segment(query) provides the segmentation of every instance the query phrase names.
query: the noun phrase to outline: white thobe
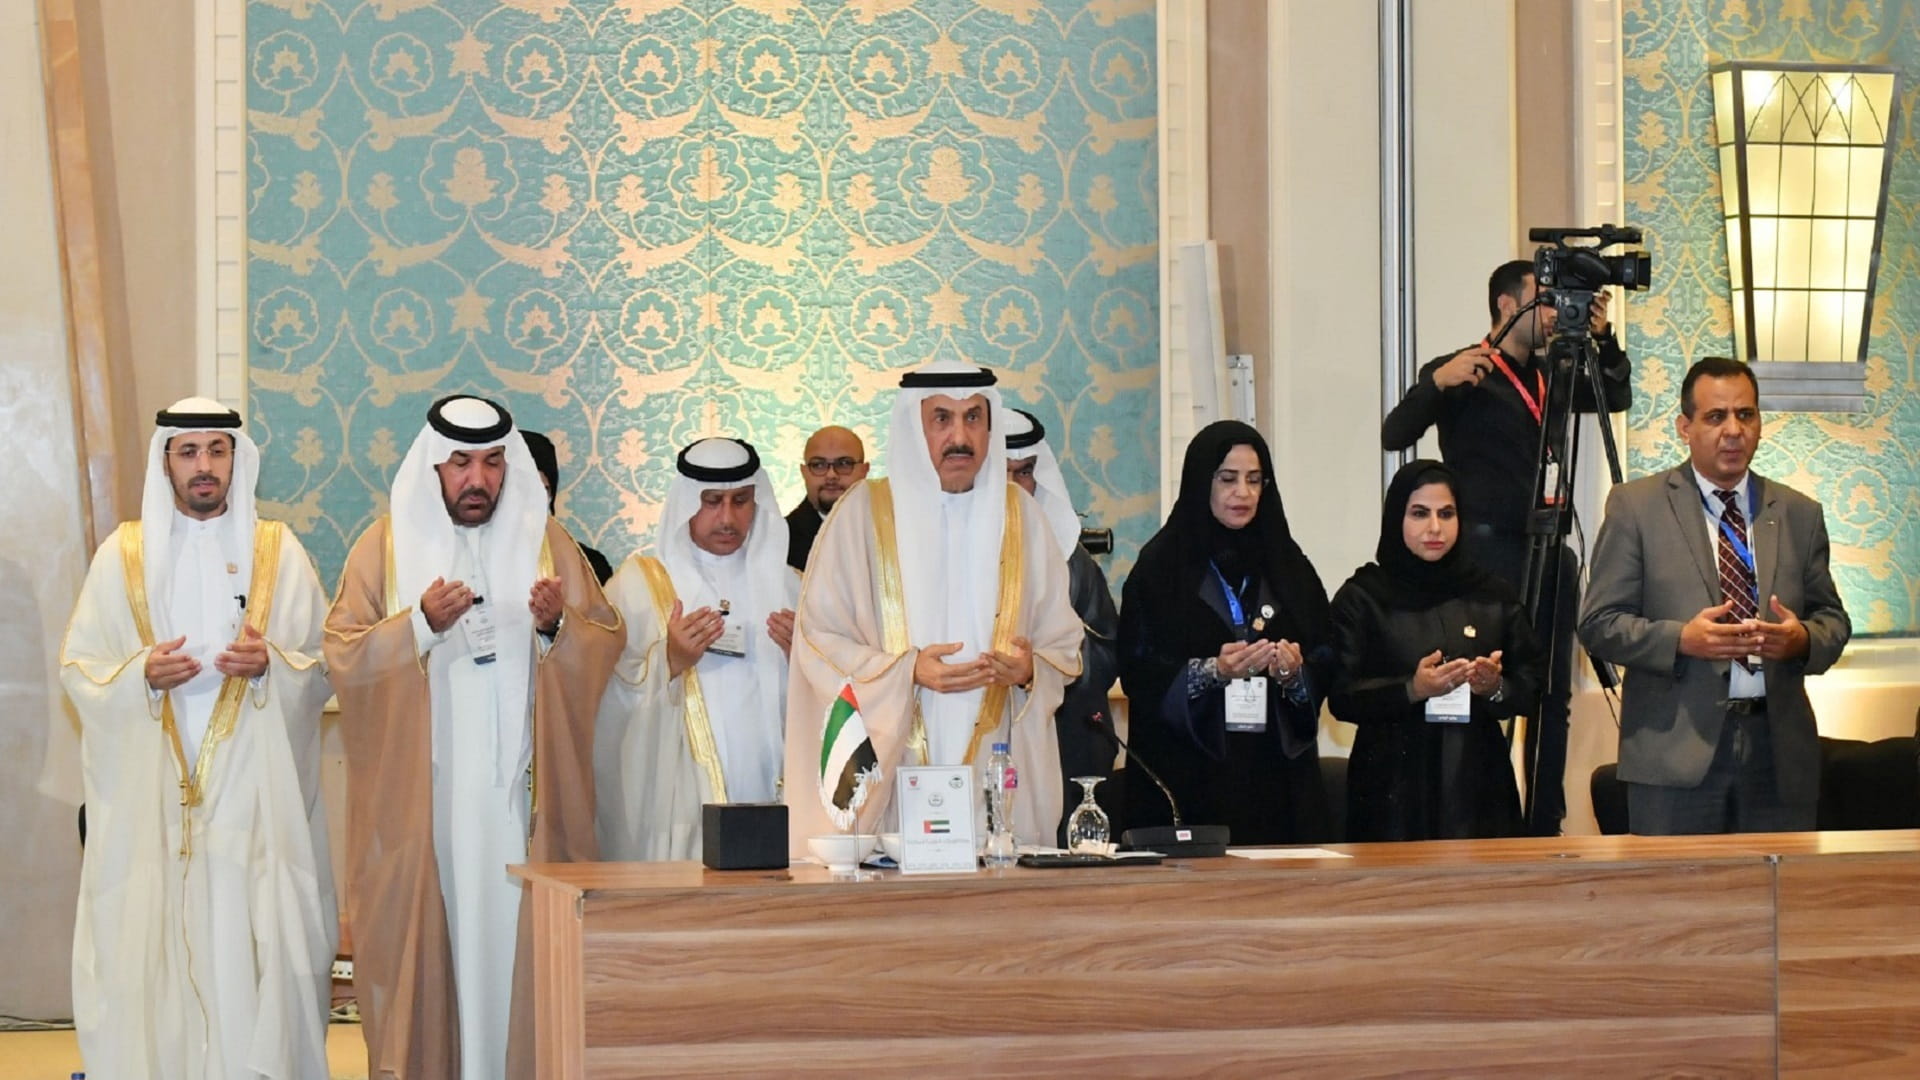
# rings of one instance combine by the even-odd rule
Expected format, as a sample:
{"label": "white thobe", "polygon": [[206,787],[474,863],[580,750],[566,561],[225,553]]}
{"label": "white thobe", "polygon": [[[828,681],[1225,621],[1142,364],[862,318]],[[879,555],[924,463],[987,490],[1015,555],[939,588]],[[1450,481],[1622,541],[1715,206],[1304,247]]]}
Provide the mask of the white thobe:
{"label": "white thobe", "polygon": [[[498,706],[501,681],[512,677],[531,681],[531,671],[506,672],[498,662],[478,663],[469,639],[482,616],[476,607],[439,635],[431,631],[417,606],[413,616],[416,644],[427,658],[432,712],[434,846],[452,949],[459,1014],[461,1075],[466,1080],[491,1080],[505,1074],[517,930],[523,888],[505,867],[526,861],[530,805],[524,762],[530,751],[530,717],[502,717]],[[494,612],[519,599],[492,595],[484,576],[489,526],[462,528],[447,581],[461,581]]]}
{"label": "white thobe", "polygon": [[[319,718],[329,690],[319,656],[325,600],[304,549],[285,533],[267,625],[269,673],[243,692],[231,731],[208,755],[200,804],[183,820],[179,767],[143,675],[147,650],[136,627],[117,533],[96,553],[62,649],[62,680],[80,720],[90,832],[79,888],[73,959],[74,1015],[81,1052],[92,1075],[177,1080],[324,1079],[329,972],[337,928],[319,775]],[[251,583],[232,584],[216,529],[176,524],[170,535],[167,626],[203,664],[203,676],[237,634],[237,595]],[[189,770],[197,767],[220,677],[213,671],[210,694],[170,692]]]}
{"label": "white thobe", "polygon": [[[611,861],[699,859],[702,804],[717,799],[687,740],[685,678],[667,676],[666,635],[639,559],[630,559],[617,570],[606,593],[627,624],[627,642],[599,709],[595,731],[596,816],[601,856]],[[750,567],[742,551],[722,558],[696,549],[696,577],[672,582],[685,612],[729,601],[729,622],[742,625],[746,656],[736,659],[708,651],[693,667],[702,692],[728,802],[777,802],[784,768],[787,659],[765,630],[768,615],[796,605],[799,575],[783,575],[783,588],[771,599],[754,595]]]}
{"label": "white thobe", "polygon": [[[786,657],[767,633],[766,620],[774,611],[791,608],[796,599],[790,592],[771,598],[752,596],[744,547],[731,555],[717,556],[696,547],[693,557],[701,579],[696,588],[675,587],[682,596],[725,598],[731,605],[727,623],[742,625],[745,657],[732,657],[708,650],[694,665],[698,673],[730,802],[774,802],[783,766]],[[703,598],[689,607],[707,605]]]}
{"label": "white thobe", "polygon": [[[919,688],[918,698],[928,740],[928,764],[957,765],[964,761],[982,705],[984,688],[945,694]],[[940,622],[934,641],[923,644],[961,643],[961,650],[943,659],[948,664],[970,663],[991,648],[991,612],[982,620],[977,609],[977,585],[964,574],[944,574],[945,601],[934,615]],[[977,566],[969,550],[968,493],[941,493],[942,522],[936,538],[941,548],[939,566]],[[921,762],[904,758],[902,764],[917,765]],[[986,756],[984,746],[979,756],[983,762]],[[993,738],[1005,739],[1004,731]]]}
{"label": "white thobe", "polygon": [[247,591],[249,583],[239,580],[240,552],[233,549],[235,539],[221,517],[200,521],[175,511],[170,533],[174,560],[169,579],[168,613],[172,636],[186,636],[179,652],[197,659],[202,667],[196,676],[170,692],[187,762],[196,761],[224,677],[215,668],[214,659],[239,637],[243,609],[238,598]]}

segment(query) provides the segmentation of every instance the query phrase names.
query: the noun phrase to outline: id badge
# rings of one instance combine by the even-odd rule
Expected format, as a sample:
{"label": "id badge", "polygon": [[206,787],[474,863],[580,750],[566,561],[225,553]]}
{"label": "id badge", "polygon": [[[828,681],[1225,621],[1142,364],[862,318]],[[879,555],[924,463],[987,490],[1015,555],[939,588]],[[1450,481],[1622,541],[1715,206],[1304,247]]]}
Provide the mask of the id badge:
{"label": "id badge", "polygon": [[743,621],[728,611],[723,611],[723,631],[716,641],[708,647],[708,652],[735,658],[744,658],[746,654],[746,629]]}
{"label": "id badge", "polygon": [[1542,475],[1542,499],[1544,503],[1551,505],[1557,503],[1560,478],[1560,471],[1558,463],[1550,459],[1545,464]]}
{"label": "id badge", "polygon": [[1267,703],[1268,681],[1265,677],[1234,679],[1225,686],[1226,729],[1230,732],[1249,733],[1265,732],[1267,726]]}
{"label": "id badge", "polygon": [[1445,694],[1429,698],[1425,701],[1425,718],[1429,723],[1468,723],[1471,718],[1471,689],[1469,684],[1463,683]]}
{"label": "id badge", "polygon": [[498,629],[489,607],[483,598],[476,598],[461,622],[468,646],[469,655],[475,664],[491,664],[496,658]]}

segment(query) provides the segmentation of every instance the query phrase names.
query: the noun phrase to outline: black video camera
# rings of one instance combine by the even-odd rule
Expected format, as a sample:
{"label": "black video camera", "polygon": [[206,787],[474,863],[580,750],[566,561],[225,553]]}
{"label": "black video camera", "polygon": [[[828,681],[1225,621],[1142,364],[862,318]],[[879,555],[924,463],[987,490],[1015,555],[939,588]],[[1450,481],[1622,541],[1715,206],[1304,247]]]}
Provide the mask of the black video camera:
{"label": "black video camera", "polygon": [[[1546,244],[1535,252],[1534,275],[1540,295],[1556,312],[1555,335],[1582,336],[1588,334],[1588,311],[1598,291],[1612,285],[1633,291],[1646,290],[1650,281],[1651,255],[1641,249],[1617,255],[1602,255],[1600,249],[1620,245],[1639,245],[1642,241],[1641,229],[1604,224],[1596,228],[1534,228],[1529,231],[1529,240]],[[1569,239],[1592,239],[1591,245],[1569,245]]]}

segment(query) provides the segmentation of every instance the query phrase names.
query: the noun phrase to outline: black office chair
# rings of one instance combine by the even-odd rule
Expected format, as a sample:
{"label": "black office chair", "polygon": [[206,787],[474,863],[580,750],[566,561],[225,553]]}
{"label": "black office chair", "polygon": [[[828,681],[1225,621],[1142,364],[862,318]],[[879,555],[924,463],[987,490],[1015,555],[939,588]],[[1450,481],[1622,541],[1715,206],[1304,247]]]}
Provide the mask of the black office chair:
{"label": "black office chair", "polygon": [[[1821,787],[1816,826],[1824,831],[1920,828],[1920,741],[1911,735],[1870,742],[1821,737]],[[1617,764],[1611,763],[1595,768],[1589,785],[1596,818],[1603,834],[1616,835],[1629,832],[1626,789],[1617,776]]]}
{"label": "black office chair", "polygon": [[1626,789],[1617,776],[1617,763],[1609,763],[1595,768],[1590,779],[1590,794],[1595,816],[1603,835],[1622,835],[1629,831]]}

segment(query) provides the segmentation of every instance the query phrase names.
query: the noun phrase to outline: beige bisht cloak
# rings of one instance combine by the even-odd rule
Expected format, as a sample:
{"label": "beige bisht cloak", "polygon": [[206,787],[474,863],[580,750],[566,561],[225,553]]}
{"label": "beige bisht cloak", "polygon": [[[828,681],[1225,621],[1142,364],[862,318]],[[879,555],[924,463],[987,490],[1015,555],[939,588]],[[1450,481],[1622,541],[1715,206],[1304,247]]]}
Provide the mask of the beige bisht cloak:
{"label": "beige bisht cloak", "polygon": [[319,786],[319,722],[328,687],[319,662],[323,592],[304,549],[282,522],[257,521],[246,622],[268,640],[269,672],[258,686],[232,676],[224,680],[196,761],[187,761],[169,695],[150,701],[143,665],[157,638],[146,585],[140,521],[124,523],[96,553],[63,643],[61,680],[81,719],[84,775],[91,829],[82,869],[73,961],[75,1023],[88,1070],[95,1076],[180,1080],[240,1076],[323,1078],[330,966],[338,929]]}
{"label": "beige bisht cloak", "polygon": [[[326,624],[325,652],[341,710],[350,781],[348,910],[355,955],[355,978],[372,1078],[439,1080],[460,1075],[458,1013],[452,955],[434,848],[429,685],[425,666],[417,655],[411,620],[414,598],[393,597],[389,519],[383,517],[354,543]],[[625,630],[574,540],[555,519],[548,518],[539,574],[561,579],[564,605],[563,625],[544,656],[535,650],[532,694],[534,787],[529,863],[596,860],[592,757],[593,719],[605,685],[624,643]],[[530,908],[522,903],[517,941],[508,1076],[532,1077]]]}
{"label": "beige bisht cloak", "polygon": [[[925,761],[926,739],[919,717],[918,695],[934,693],[912,683],[919,647],[938,642],[910,642],[889,481],[860,483],[840,499],[818,535],[803,582],[792,651],[787,720],[785,791],[789,810],[791,855],[806,855],[806,838],[835,832],[818,793],[823,720],[842,686],[851,681],[882,775],[859,814],[859,831],[875,831],[890,809],[895,768],[901,764],[961,764]],[[1037,504],[1017,486],[1006,484],[1008,504],[1001,551],[998,611],[993,624],[993,647],[1006,652],[1017,635],[1031,640],[1034,676],[1030,688],[988,688],[964,764],[983,767],[993,741],[1008,741],[1020,776],[1014,811],[1015,838],[1022,844],[1053,844],[1061,810],[1058,746],[1053,720],[1067,684],[1078,676],[1084,627],[1071,607],[1066,562],[1054,551]]]}

